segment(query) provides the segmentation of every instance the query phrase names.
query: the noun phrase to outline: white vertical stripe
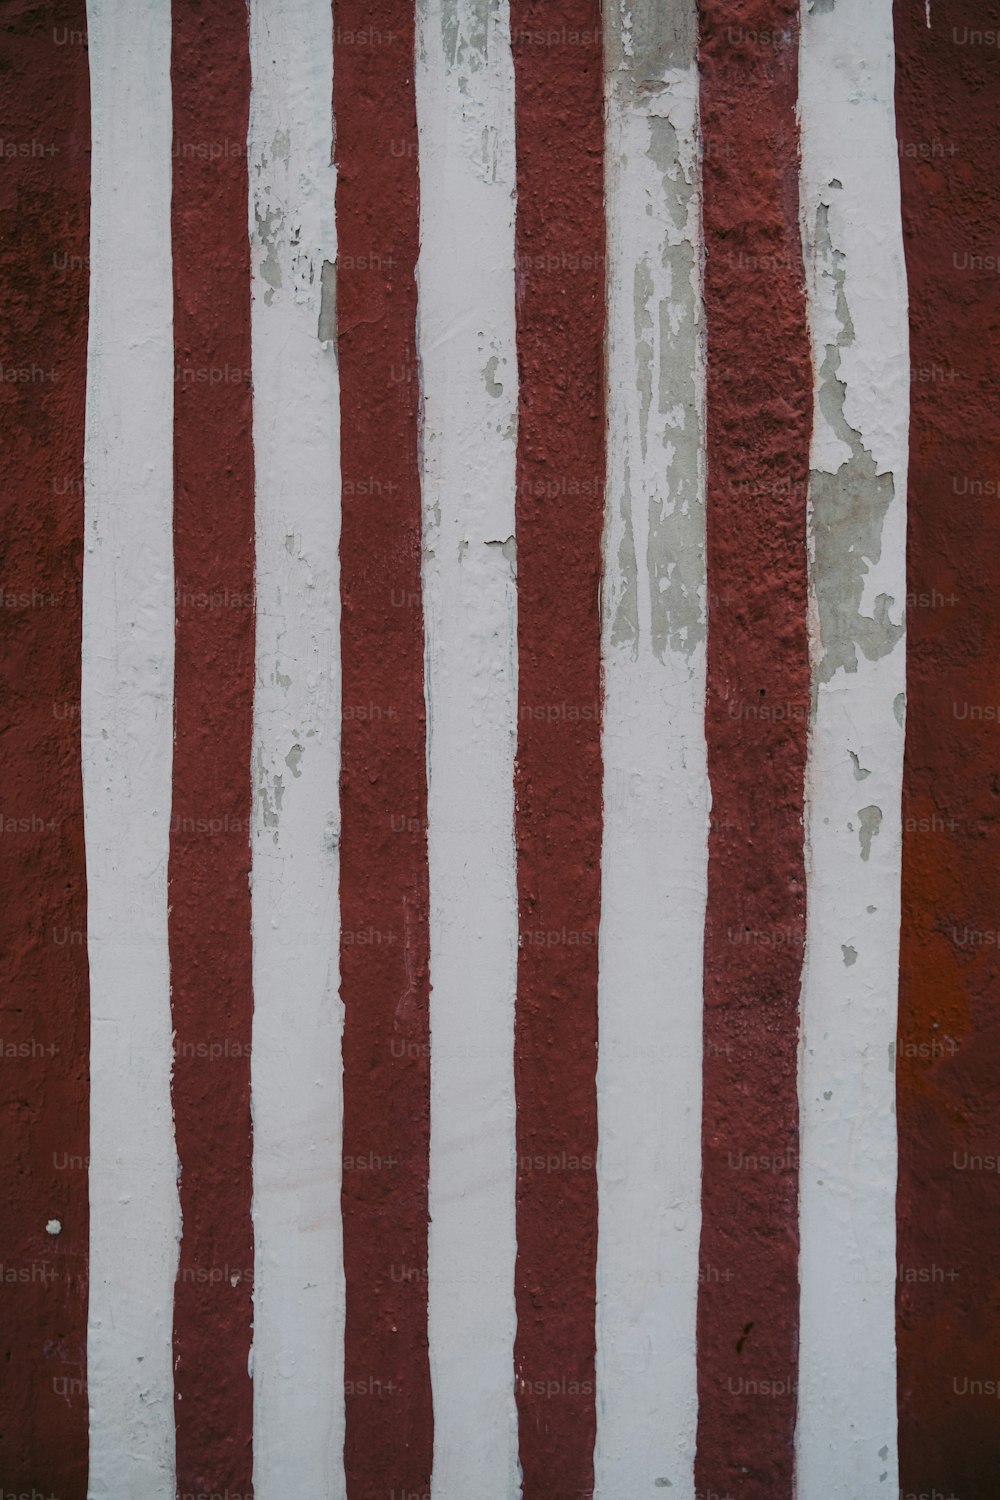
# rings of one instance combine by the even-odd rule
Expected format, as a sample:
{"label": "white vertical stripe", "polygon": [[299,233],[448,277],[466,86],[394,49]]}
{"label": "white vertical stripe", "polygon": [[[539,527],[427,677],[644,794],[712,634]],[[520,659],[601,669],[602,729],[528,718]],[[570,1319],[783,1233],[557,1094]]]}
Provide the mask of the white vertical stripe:
{"label": "white vertical stripe", "polygon": [[172,1309],[180,1223],[170,1091],[172,1045],[167,928],[167,869],[171,800],[174,613],[172,519],[173,322],[172,318],[170,7],[147,0],[89,0],[88,17],[92,115],[91,263],[85,461],[85,540],[81,709],[91,1002],[90,1289],[89,1317],[90,1493],[92,1500],[174,1500]]}
{"label": "white vertical stripe", "polygon": [[704,373],[695,6],[686,2],[665,15],[662,0],[616,0],[606,16],[609,440],[603,649],[605,800],[600,951],[598,1362],[598,1419],[595,1496],[607,1500],[650,1494],[658,1482],[679,1500],[693,1500],[696,1415],[696,1320],[699,1252],[703,954],[709,796],[704,728],[706,607],[703,437]]}
{"label": "white vertical stripe", "polygon": [[836,6],[803,6],[800,69],[802,152],[801,206],[815,384],[809,515],[813,697],[806,807],[809,922],[803,987],[800,1068],[801,1148],[801,1300],[798,1471],[801,1500],[896,1492],[895,1251],[896,1147],[893,1070],[898,976],[904,657],[900,628],[905,600],[905,496],[909,385],[907,312],[894,115],[894,52],[891,0],[837,0]]}
{"label": "white vertical stripe", "polygon": [[517,942],[513,785],[516,709],[514,510],[517,389],[514,295],[514,90],[507,0],[418,0],[417,89],[421,191],[419,350],[423,381],[424,582],[428,740],[431,985],[431,1133],[429,1285],[430,1356],[435,1419],[434,1500],[509,1500],[519,1488],[513,1387],[515,1167],[513,1037]]}
{"label": "white vertical stripe", "polygon": [[344,1496],[344,1284],[340,1211],[342,1100],[338,885],[340,671],[339,664],[339,389],[335,337],[335,170],[331,164],[332,20],[329,0],[252,0],[250,11],[252,86],[248,148],[253,292],[252,328],[256,494],[257,645],[254,718],[253,927],[255,1000],[252,1063],[255,1258],[254,1405],[254,1476],[256,1500],[284,1500],[290,1492],[328,1500]]}

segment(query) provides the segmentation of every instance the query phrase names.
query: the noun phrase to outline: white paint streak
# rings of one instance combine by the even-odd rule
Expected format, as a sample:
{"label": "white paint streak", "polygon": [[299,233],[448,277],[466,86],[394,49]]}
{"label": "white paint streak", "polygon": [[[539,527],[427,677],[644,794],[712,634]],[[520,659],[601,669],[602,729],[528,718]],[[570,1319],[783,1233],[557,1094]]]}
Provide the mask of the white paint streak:
{"label": "white paint streak", "polygon": [[[798,1491],[803,1500],[896,1493],[895,1250],[896,1148],[893,1063],[898,975],[903,731],[893,708],[905,685],[904,645],[889,628],[881,633],[860,622],[855,671],[843,665],[845,636],[832,640],[837,669],[829,667],[832,630],[822,600],[847,597],[849,573],[866,557],[859,617],[875,618],[877,596],[889,596],[888,620],[900,624],[905,597],[905,497],[909,384],[907,319],[893,95],[892,0],[839,0],[827,13],[801,16],[800,109],[802,132],[802,214],[816,389],[810,516],[812,602],[811,639],[816,709],[810,744],[806,811],[809,928],[803,986],[800,1067],[801,1147],[801,1299]],[[879,538],[876,474],[893,476]],[[823,476],[838,475],[846,505],[836,502],[837,482]]]}
{"label": "white paint streak", "polygon": [[595,1496],[602,1500],[651,1494],[658,1485],[679,1500],[693,1500],[696,1420],[696,1331],[701,1177],[702,955],[706,898],[709,792],[704,725],[706,615],[703,460],[704,365],[694,5],[664,21],[661,6],[621,2],[607,10],[608,106],[607,145],[609,442],[604,601],[604,829],[600,950],[599,1145],[599,1233],[597,1343],[598,1421]]}
{"label": "white paint streak", "polygon": [[171,802],[174,611],[172,525],[173,330],[170,214],[171,170],[170,9],[149,0],[89,0],[88,19],[92,114],[91,266],[85,461],[85,539],[81,713],[91,1007],[90,1278],[88,1370],[91,1500],[173,1500],[175,1488],[172,1353],[172,1308],[180,1225],[170,1091],[172,1045],[167,928],[167,867]]}
{"label": "white paint streak", "polygon": [[515,1168],[513,1038],[517,943],[513,786],[516,709],[514,509],[517,390],[514,295],[514,90],[507,0],[458,0],[443,10],[434,0],[419,0],[416,78],[421,182],[421,256],[419,266],[419,347],[423,381],[424,589],[428,742],[431,982],[431,1112],[429,1330],[435,1423],[434,1500],[507,1500],[520,1493],[513,1381]]}
{"label": "white paint streak", "polygon": [[254,1406],[254,1483],[257,1500],[284,1500],[290,1491],[326,1500],[344,1496],[344,1284],[340,1214],[342,1097],[338,882],[340,672],[339,667],[339,382],[332,328],[329,263],[335,262],[335,171],[331,164],[332,17],[325,0],[252,0],[250,11],[252,85],[249,138],[257,574],[257,635],[254,721],[253,924],[255,1002],[252,1065],[255,1257]]}

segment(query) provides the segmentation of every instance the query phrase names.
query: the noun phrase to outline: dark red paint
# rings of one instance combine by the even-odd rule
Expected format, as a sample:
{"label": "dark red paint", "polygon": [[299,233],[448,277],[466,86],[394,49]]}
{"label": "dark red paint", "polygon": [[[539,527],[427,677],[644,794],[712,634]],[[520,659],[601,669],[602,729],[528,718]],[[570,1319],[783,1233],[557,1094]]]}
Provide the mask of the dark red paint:
{"label": "dark red paint", "polygon": [[[708,349],[708,562],[711,598],[706,719],[712,799],[705,957],[702,1274],[699,1295],[697,1490],[746,1500],[791,1500],[798,1329],[797,1084],[798,1008],[806,910],[802,819],[809,691],[806,519],[812,392],[798,213],[797,0],[701,0],[700,40]],[[779,704],[789,710],[778,722],[770,711]]]}
{"label": "dark red paint", "polygon": [[[174,1313],[178,1492],[252,1492],[252,1385],[247,1367],[252,1335],[253,1243],[251,1223],[252,1157],[249,1050],[252,1012],[250,872],[251,757],[254,666],[254,495],[251,420],[250,276],[246,147],[250,81],[246,0],[175,0],[173,8],[173,205],[175,383],[174,542],[176,601],[175,730],[169,886],[169,931],[175,1051],[173,1090],[183,1228]],[[223,1044],[223,1057],[205,1057],[214,1042]]]}
{"label": "dark red paint", "polygon": [[[87,1324],[89,1081],[89,1009],[79,704],[80,699],[83,470],[89,251],[89,79],[86,47],[55,44],[56,31],[87,29],[83,0],[33,7],[8,2],[0,5],[0,423],[3,456],[0,495],[0,673],[4,704],[0,757],[0,1163],[4,1205],[0,1219],[0,1489],[55,1492],[64,1500],[83,1500],[87,1487],[86,1328]],[[59,1234],[46,1233],[49,1220],[59,1220]]]}
{"label": "dark red paint", "polygon": [[1000,155],[1000,7],[995,0],[934,0],[928,29],[922,0],[896,0],[897,116],[900,142],[926,145],[926,151],[900,153],[912,364],[909,476],[908,593],[931,603],[908,609],[907,730],[904,785],[903,904],[899,1043],[896,1070],[899,1137],[898,1256],[900,1267],[926,1271],[926,1280],[900,1277],[896,1294],[901,1489],[975,1500],[995,1500],[1000,1482],[1000,1237],[1000,955],[1000,833],[1000,492]]}
{"label": "dark red paint", "polygon": [[[414,6],[397,0],[345,0],[335,6],[334,111],[336,129],[338,250],[337,295],[341,395],[342,567],[341,991],[345,1009],[343,1171],[342,1199],[346,1285],[346,1471],[349,1500],[377,1500],[430,1490],[433,1430],[427,1330],[429,1094],[429,929],[421,565],[420,407],[416,344],[419,195],[414,77]],[[417,1272],[403,1281],[393,1279],[390,1268],[403,1263]]]}
{"label": "dark red paint", "polygon": [[605,463],[603,119],[601,8],[597,0],[513,0],[511,18],[516,84],[517,183],[516,266],[519,397],[517,492],[519,728],[515,779],[520,941],[516,1016],[517,1224],[515,1377],[525,1500],[577,1500],[592,1493],[595,1403],[597,945],[602,823],[601,692],[599,592]]}

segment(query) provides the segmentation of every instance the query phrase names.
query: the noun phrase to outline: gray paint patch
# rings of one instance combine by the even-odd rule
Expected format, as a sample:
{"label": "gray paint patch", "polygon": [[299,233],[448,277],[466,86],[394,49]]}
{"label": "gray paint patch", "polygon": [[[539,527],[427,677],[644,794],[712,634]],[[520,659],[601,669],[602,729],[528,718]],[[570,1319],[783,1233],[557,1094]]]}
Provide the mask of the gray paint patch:
{"label": "gray paint patch", "polygon": [[[637,91],[655,88],[669,69],[687,69],[693,66],[697,43],[697,21],[695,4],[688,0],[614,0],[605,6],[605,47],[610,69],[627,73],[629,85]],[[616,2],[621,7],[621,20],[611,14]]]}
{"label": "gray paint patch", "polygon": [[634,333],[636,345],[636,384],[640,399],[640,440],[642,456],[645,460],[647,451],[649,415],[652,407],[652,375],[654,355],[653,344],[653,321],[649,306],[653,296],[653,279],[648,260],[644,258],[635,267],[633,296],[634,304]]}
{"label": "gray paint patch", "polygon": [[828,14],[833,12],[835,7],[835,0],[810,0],[809,14]]}
{"label": "gray paint patch", "polygon": [[901,728],[905,728],[906,696],[904,691],[896,695],[893,705],[893,712],[897,722]]}
{"label": "gray paint patch", "polygon": [[296,743],[291,748],[288,754],[285,758],[285,762],[291,771],[294,778],[298,779],[301,775],[299,767],[304,751],[304,747]]}
{"label": "gray paint patch", "polygon": [[851,967],[856,963],[858,955],[856,949],[851,945],[842,943],[841,947],[845,967]]}
{"label": "gray paint patch", "polygon": [[630,644],[637,649],[639,634],[638,611],[638,571],[633,529],[630,470],[626,464],[622,493],[621,512],[624,523],[624,529],[618,551],[618,562],[621,593],[617,606],[611,632],[612,645]]}
{"label": "gray paint patch", "polygon": [[861,848],[861,859],[866,862],[870,859],[872,841],[879,833],[883,815],[881,809],[874,804],[860,810],[858,815],[860,820],[859,836]]}
{"label": "gray paint patch", "polygon": [[845,416],[846,385],[839,376],[842,349],[854,343],[855,334],[845,291],[846,277],[845,256],[831,244],[827,205],[820,205],[817,216],[816,251],[829,267],[825,274],[833,279],[840,333],[834,343],[828,344],[820,373],[819,406],[835,434],[851,451],[835,475],[814,469],[810,478],[815,584],[822,650],[813,689],[814,699],[820,683],[829,682],[838,671],[857,672],[859,649],[870,662],[887,655],[903,637],[903,623],[893,624],[889,614],[895,599],[881,593],[875,599],[873,616],[862,615],[860,606],[870,565],[880,560],[884,519],[895,494],[892,473],[879,474],[873,457]]}
{"label": "gray paint patch", "polygon": [[483,372],[486,388],[491,397],[498,398],[503,394],[503,384],[495,379],[500,361],[498,356],[492,356],[488,361]]}
{"label": "gray paint patch", "polygon": [[861,767],[858,755],[852,751],[847,751],[853,763],[854,777],[856,781],[861,781],[867,778],[871,774],[871,770]]}
{"label": "gray paint patch", "polygon": [[321,293],[317,337],[322,342],[332,342],[336,337],[336,264],[324,259],[321,270]]}

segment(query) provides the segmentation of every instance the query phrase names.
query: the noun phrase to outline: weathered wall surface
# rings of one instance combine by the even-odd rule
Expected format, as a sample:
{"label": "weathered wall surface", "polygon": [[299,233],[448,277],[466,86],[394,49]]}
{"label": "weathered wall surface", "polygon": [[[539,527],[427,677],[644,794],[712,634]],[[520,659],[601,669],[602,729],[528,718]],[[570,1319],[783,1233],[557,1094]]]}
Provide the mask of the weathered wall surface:
{"label": "weathered wall surface", "polygon": [[3,890],[0,1498],[285,1500],[634,1500],[850,1500],[878,1496],[993,1500],[997,1467],[997,895],[989,857],[997,791],[996,576],[997,114],[1000,10],[949,0],[173,0],[91,0],[86,9],[0,3],[0,402],[3,406]]}

